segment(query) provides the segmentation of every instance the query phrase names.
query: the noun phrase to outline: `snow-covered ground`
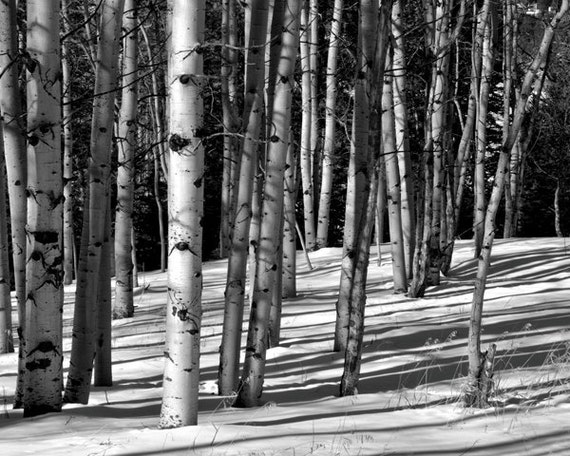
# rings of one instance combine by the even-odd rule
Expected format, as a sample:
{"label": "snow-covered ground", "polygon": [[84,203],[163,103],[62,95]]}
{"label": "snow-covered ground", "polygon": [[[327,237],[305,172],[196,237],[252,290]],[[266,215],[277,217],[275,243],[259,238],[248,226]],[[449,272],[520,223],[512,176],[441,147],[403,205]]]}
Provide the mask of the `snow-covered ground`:
{"label": "snow-covered ground", "polygon": [[[231,398],[216,397],[216,377],[223,309],[225,261],[215,261],[204,264],[204,279],[200,411],[199,426],[165,430],[157,429],[161,392],[164,332],[165,274],[149,272],[141,276],[141,288],[136,291],[136,317],[114,323],[113,343],[114,387],[93,389],[89,405],[65,405],[62,412],[24,420],[21,412],[10,409],[15,385],[16,354],[0,355],[0,391],[3,404],[0,419],[0,455],[200,455],[537,455],[570,455],[570,247],[563,238],[498,240],[495,245],[485,304],[484,343],[497,342],[498,352],[494,406],[485,410],[464,409],[459,399],[466,370],[466,339],[475,266],[470,241],[457,243],[452,272],[438,287],[428,289],[426,298],[414,300],[392,293],[390,256],[384,245],[384,263],[379,267],[374,258],[370,267],[366,329],[359,395],[352,397],[336,397],[344,360],[340,354],[331,352],[341,249],[326,249],[310,254],[315,269],[310,272],[299,254],[298,298],[284,300],[281,346],[269,350],[264,391],[265,405],[254,409],[232,409]],[[65,348],[69,354],[72,308],[68,303],[65,310]],[[74,288],[66,288],[66,302],[72,302]]]}

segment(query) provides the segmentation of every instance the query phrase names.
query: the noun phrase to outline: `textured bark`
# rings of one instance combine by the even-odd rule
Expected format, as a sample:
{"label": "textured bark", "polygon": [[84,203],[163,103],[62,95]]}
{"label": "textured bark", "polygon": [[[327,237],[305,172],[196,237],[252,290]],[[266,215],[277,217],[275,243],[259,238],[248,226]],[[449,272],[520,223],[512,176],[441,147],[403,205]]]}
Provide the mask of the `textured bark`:
{"label": "textured bark", "polygon": [[296,230],[295,205],[297,193],[297,185],[296,178],[297,162],[293,142],[290,138],[287,152],[285,176],[284,177],[284,205],[283,216],[284,220],[283,235],[283,271],[282,294],[282,298],[291,298],[296,297]]}
{"label": "textured bark", "polygon": [[[10,289],[11,281],[10,276],[9,257],[8,227],[6,218],[0,219],[0,354],[9,353],[14,351],[12,328],[12,310]],[[0,122],[0,214],[7,214],[5,168],[3,140],[1,135],[2,131],[2,125]]]}
{"label": "textured bark", "polygon": [[255,280],[243,372],[235,404],[239,406],[248,407],[258,405],[261,398],[265,368],[265,357],[268,346],[270,312],[277,271],[277,254],[282,241],[281,224],[283,208],[283,187],[287,150],[289,146],[289,133],[291,114],[291,104],[295,59],[299,38],[299,17],[301,2],[297,0],[289,0],[285,2],[281,40],[282,46],[277,67],[277,76],[272,113],[274,129],[267,149],[266,176],[263,192],[259,242],[257,248],[257,260],[258,264]]}
{"label": "textured bark", "polygon": [[491,252],[496,231],[496,217],[501,201],[510,162],[510,155],[523,124],[529,96],[532,92],[538,70],[545,67],[556,28],[568,11],[569,5],[568,0],[563,0],[556,14],[545,28],[541,42],[530,66],[525,73],[521,87],[520,94],[517,98],[508,135],[502,147],[496,172],[492,191],[486,212],[484,236],[481,254],[478,258],[477,276],[476,276],[471,310],[468,341],[468,356],[469,368],[467,382],[465,389],[464,401],[467,406],[477,406],[485,401],[481,380],[484,370],[486,357],[482,357],[480,349],[484,295],[490,262]]}
{"label": "textured bark", "polygon": [[97,301],[102,247],[104,243],[108,188],[110,184],[110,170],[112,143],[114,101],[118,70],[118,53],[124,0],[104,0],[101,6],[101,16],[94,93],[93,113],[91,131],[90,154],[88,168],[88,197],[86,201],[82,238],[83,245],[78,273],[73,330],[73,341],[69,369],[64,398],[65,402],[88,403],[96,344]]}
{"label": "textured bark", "polygon": [[27,230],[29,259],[26,269],[25,376],[24,403],[24,416],[32,416],[61,410],[62,402],[63,351],[62,338],[63,284],[62,218],[63,214],[63,197],[61,147],[61,114],[60,110],[61,92],[60,77],[59,2],[46,2],[42,0],[27,0],[27,51],[35,64],[27,68],[27,93],[28,169],[28,207]]}
{"label": "textured bark", "polygon": [[316,243],[317,248],[327,247],[328,243],[328,233],[330,221],[330,213],[331,197],[334,174],[336,127],[337,74],[339,45],[344,4],[344,0],[335,0],[329,42],[327,59],[326,76],[325,125],[324,141],[322,155],[322,173],[319,204]]}
{"label": "textured bark", "polygon": [[[485,196],[485,155],[487,147],[487,119],[490,89],[490,79],[492,75],[494,58],[494,52],[492,40],[493,31],[491,21],[487,21],[487,24],[484,30],[482,44],[482,54],[481,77],[478,97],[477,110],[476,133],[476,148],[474,182],[474,223],[473,227],[475,244],[474,255],[476,259],[481,251],[484,233],[485,209],[486,209]],[[489,11],[490,15],[494,11]]]}
{"label": "textured bark", "polygon": [[[504,86],[503,95],[503,136],[502,140],[504,141],[508,135],[510,121],[511,101],[513,90],[513,77],[515,69],[515,57],[517,49],[513,46],[517,43],[514,36],[516,30],[514,8],[513,0],[505,0],[503,8],[503,61],[502,66]],[[509,238],[516,234],[516,229],[513,225],[514,218],[513,191],[516,195],[516,177],[512,177],[512,172],[518,173],[516,157],[518,156],[516,147],[512,152],[511,157],[511,168],[507,177],[507,181],[505,189],[505,219],[503,233],[503,238]]]}
{"label": "textured bark", "polygon": [[[349,299],[349,325],[347,337],[343,372],[340,383],[340,396],[356,395],[360,371],[364,330],[364,318],[366,299],[366,289],[370,244],[374,224],[378,179],[377,167],[379,160],[379,148],[375,146],[378,133],[372,133],[365,144],[369,158],[367,174],[369,178],[369,190],[362,195],[364,199],[361,210],[362,216],[356,228],[356,240],[351,275],[351,284]],[[391,1],[382,2],[379,16],[377,10],[377,3],[373,1],[362,0],[360,13],[359,30],[360,41],[363,45],[360,57],[372,65],[367,70],[366,86],[369,90],[369,101],[374,119],[371,123],[372,128],[377,124],[379,107],[381,102],[380,89],[384,76],[386,49],[388,40],[390,13],[392,5]],[[369,44],[375,52],[367,54]],[[353,125],[353,130],[358,129],[357,125]]]}
{"label": "textured bark", "polygon": [[[75,272],[75,266],[74,257],[75,253],[73,221],[73,206],[72,185],[74,180],[73,169],[73,133],[71,123],[72,115],[71,102],[72,98],[71,91],[71,86],[70,61],[72,58],[66,39],[61,43],[62,49],[62,85],[63,143],[63,179],[64,187],[63,191],[64,195],[63,223],[64,275],[64,284],[68,285],[72,283]],[[70,32],[71,27],[69,22],[68,11],[68,4],[67,0],[62,0],[61,4],[63,19],[63,27],[66,34]]]}
{"label": "textured bark", "polygon": [[301,89],[302,101],[301,152],[300,151],[301,177],[303,201],[303,209],[304,229],[306,248],[310,251],[314,250],[316,241],[314,209],[314,197],[313,174],[314,155],[313,142],[311,136],[313,132],[313,123],[317,121],[312,116],[312,104],[313,100],[312,91],[311,59],[310,50],[311,28],[308,16],[309,2],[305,2],[301,17],[300,56],[302,79]]}
{"label": "textured bark", "polygon": [[[160,178],[162,169],[162,176],[166,182],[168,175],[166,139],[165,137],[164,112],[162,98],[160,95],[161,89],[156,71],[152,71],[151,76],[152,88],[153,96],[149,98],[148,102],[152,117],[152,127],[156,140],[156,146],[152,149],[154,164],[153,190],[157,209],[157,222],[159,231],[160,247],[160,262],[161,272],[166,271],[166,258],[167,254],[166,243],[166,234],[163,204],[160,195]],[[155,64],[155,56],[152,51],[151,44],[145,27],[142,26],[137,29],[140,30],[146,46],[145,45],[148,60],[153,67]]]}
{"label": "textured bark", "polygon": [[138,53],[137,32],[137,10],[134,0],[126,0],[125,4],[122,29],[124,33],[123,44],[122,90],[121,103],[118,118],[118,137],[116,138],[118,153],[117,182],[117,201],[115,212],[114,258],[116,283],[115,290],[115,299],[113,305],[113,318],[126,318],[134,316],[133,287],[133,267],[131,251],[132,242],[131,237],[133,222],[133,213],[136,139],[138,94],[137,85],[137,57]]}
{"label": "textured bark", "polygon": [[400,185],[402,230],[404,241],[404,251],[407,277],[412,277],[412,261],[415,244],[415,212],[414,187],[409,136],[406,88],[406,67],[404,30],[402,14],[402,0],[393,2],[392,12],[393,76],[392,82],[393,90],[393,103],[398,167],[401,181]]}
{"label": "textured bark", "polygon": [[369,0],[362,0],[361,5],[359,24],[358,61],[354,91],[354,103],[352,136],[347,179],[347,185],[342,264],[338,299],[336,304],[337,318],[336,316],[334,351],[344,351],[347,346],[350,322],[351,292],[353,284],[354,264],[357,255],[358,231],[361,223],[369,189],[369,177],[370,156],[368,148],[371,106],[369,90],[371,83],[376,42],[377,12],[378,4]]}
{"label": "textured bark", "polygon": [[198,408],[202,280],[202,230],[204,187],[204,150],[201,137],[197,136],[203,126],[203,102],[202,93],[205,82],[203,70],[203,52],[205,20],[205,0],[174,0],[172,15],[172,43],[169,56],[169,73],[172,79],[170,89],[170,127],[169,194],[168,198],[169,222],[169,264],[167,280],[166,333],[164,385],[159,427],[170,428],[197,424]]}
{"label": "textured bark", "polygon": [[260,135],[262,131],[263,97],[265,66],[264,61],[268,19],[268,11],[266,1],[254,0],[247,4],[246,17],[249,40],[247,44],[247,61],[245,79],[245,103],[243,115],[243,128],[245,137],[241,146],[240,171],[232,232],[232,242],[229,254],[225,296],[224,318],[218,375],[219,394],[228,395],[236,391],[239,372],[239,357],[245,293],[247,259],[251,221],[251,208],[254,172],[257,165],[258,148],[260,144]]}
{"label": "textured bark", "polygon": [[24,383],[25,361],[23,357],[25,341],[24,331],[25,319],[26,241],[26,233],[25,229],[27,213],[26,184],[27,179],[26,162],[26,128],[22,111],[22,104],[18,79],[20,69],[17,60],[19,50],[16,17],[17,9],[15,0],[2,0],[0,4],[0,74],[0,108],[3,125],[3,131],[9,200],[11,229],[12,253],[19,325],[18,329],[19,345],[18,376],[14,402],[14,408],[20,408],[22,403]]}
{"label": "textured bark", "polygon": [[395,293],[403,293],[407,291],[407,284],[406,261],[404,245],[405,245],[402,227],[401,188],[401,177],[399,171],[396,138],[396,127],[395,123],[392,73],[393,67],[390,52],[386,58],[386,71],[384,78],[382,101],[382,157],[385,163],[386,173],[389,226],[394,290]]}
{"label": "textured bark", "polygon": [[221,31],[222,43],[221,94],[223,114],[223,123],[224,133],[222,187],[220,234],[220,258],[228,256],[231,245],[231,227],[233,216],[233,199],[234,189],[237,184],[235,170],[239,161],[238,155],[240,151],[239,142],[236,134],[239,130],[240,123],[236,107],[237,96],[236,81],[238,69],[237,34],[235,0],[222,0],[222,24]]}
{"label": "textured bark", "polygon": [[112,250],[111,223],[111,206],[109,198],[108,201],[108,207],[105,217],[105,233],[104,242],[101,255],[101,264],[97,294],[97,308],[96,349],[96,353],[94,361],[94,386],[112,386],[112,364],[111,351],[112,329],[112,302],[111,279],[111,267],[113,259]]}

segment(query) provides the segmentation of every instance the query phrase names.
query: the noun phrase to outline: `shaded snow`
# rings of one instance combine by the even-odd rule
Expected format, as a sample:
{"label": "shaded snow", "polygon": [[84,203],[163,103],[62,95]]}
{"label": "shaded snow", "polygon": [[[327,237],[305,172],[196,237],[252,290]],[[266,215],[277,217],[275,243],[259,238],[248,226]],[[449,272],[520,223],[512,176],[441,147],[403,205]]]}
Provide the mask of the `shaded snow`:
{"label": "shaded snow", "polygon": [[[310,254],[315,270],[307,271],[303,255],[299,255],[298,298],[284,300],[281,346],[268,351],[264,392],[265,406],[252,409],[232,409],[231,399],[215,396],[218,352],[223,311],[225,261],[208,262],[204,267],[204,315],[202,333],[201,384],[199,426],[158,431],[163,363],[165,274],[153,272],[141,275],[141,287],[135,292],[136,317],[114,322],[113,343],[114,387],[93,389],[89,405],[65,405],[62,413],[27,419],[10,407],[15,385],[16,358],[14,354],[0,355],[0,390],[3,402],[0,420],[0,456],[35,454],[48,455],[283,455],[527,455],[570,454],[570,349],[568,330],[570,323],[570,250],[563,239],[496,240],[486,295],[483,344],[494,342],[498,347],[495,406],[483,411],[463,409],[459,400],[466,367],[466,342],[472,287],[476,266],[470,242],[458,241],[451,276],[427,291],[427,298],[414,300],[391,293],[391,267],[385,245],[382,267],[371,261],[362,372],[358,397],[336,398],[343,365],[342,355],[331,352],[341,249],[326,249]],[[66,288],[65,347],[69,355],[73,292],[73,286]]]}

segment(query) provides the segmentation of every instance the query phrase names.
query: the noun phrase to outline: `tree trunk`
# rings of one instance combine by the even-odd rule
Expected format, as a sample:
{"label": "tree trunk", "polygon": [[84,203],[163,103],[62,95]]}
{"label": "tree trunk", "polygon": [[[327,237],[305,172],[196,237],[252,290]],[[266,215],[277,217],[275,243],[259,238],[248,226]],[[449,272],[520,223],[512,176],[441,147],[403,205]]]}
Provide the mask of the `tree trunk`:
{"label": "tree trunk", "polygon": [[[474,207],[475,212],[474,217],[474,226],[473,226],[475,245],[475,259],[479,256],[482,246],[482,242],[484,234],[485,212],[485,155],[487,147],[487,120],[491,78],[493,69],[494,53],[492,38],[493,33],[491,21],[487,21],[487,25],[484,31],[482,50],[482,62],[480,87],[477,106],[476,139],[476,159],[474,184],[475,188],[474,192],[475,196]],[[490,10],[489,14],[494,14]]]}
{"label": "tree trunk", "polygon": [[203,104],[202,91],[205,84],[202,47],[204,43],[205,13],[205,0],[174,0],[172,15],[172,44],[169,57],[169,73],[172,79],[170,90],[170,124],[169,197],[169,254],[165,360],[163,396],[159,427],[170,428],[197,424],[198,406],[202,281],[202,231],[204,188],[204,150],[200,134],[203,121]]}
{"label": "tree trunk", "polygon": [[[357,228],[357,241],[353,266],[349,305],[350,311],[349,325],[343,373],[340,384],[340,396],[356,395],[360,371],[363,338],[364,332],[364,316],[366,300],[366,287],[371,237],[374,225],[378,179],[379,148],[375,146],[377,139],[377,133],[372,133],[367,144],[369,159],[369,191],[364,196],[362,211],[362,217]],[[379,107],[381,103],[380,88],[382,84],[386,62],[386,51],[389,34],[389,24],[392,5],[391,1],[382,2],[379,15],[376,11],[377,3],[361,0],[359,32],[363,44],[368,43],[374,44],[375,50],[374,54],[370,54],[372,65],[368,70],[366,83],[369,87],[370,105],[373,109],[370,118],[372,128],[377,122]],[[361,57],[367,56],[364,45]]]}
{"label": "tree trunk", "polygon": [[245,103],[243,117],[243,128],[245,132],[245,138],[242,144],[239,183],[237,189],[237,201],[233,224],[231,249],[229,253],[225,298],[224,318],[218,375],[218,386],[220,395],[228,395],[236,391],[239,371],[239,354],[241,343],[246,277],[247,258],[251,221],[251,210],[254,172],[256,168],[260,135],[262,127],[264,75],[265,71],[264,58],[268,19],[267,3],[260,0],[253,0],[248,3],[246,14],[249,41],[247,43],[247,61],[245,77]]}
{"label": "tree trunk", "polygon": [[313,132],[313,123],[317,121],[312,116],[312,85],[310,45],[311,29],[308,17],[309,2],[305,2],[305,5],[302,10],[301,23],[300,51],[301,59],[302,87],[301,86],[302,104],[301,151],[300,155],[303,204],[303,210],[305,241],[307,250],[311,251],[315,249],[316,238],[314,218],[314,198],[313,175],[314,154],[313,143],[311,136]]}
{"label": "tree trunk", "polygon": [[26,270],[26,228],[27,208],[26,185],[27,180],[26,161],[26,128],[22,111],[22,104],[18,79],[20,69],[17,61],[19,52],[17,26],[17,4],[15,0],[0,1],[0,75],[0,108],[3,125],[3,134],[9,199],[14,280],[17,301],[19,350],[17,384],[14,402],[14,408],[22,408],[25,366],[24,354],[25,338]]}
{"label": "tree trunk", "polygon": [[297,162],[293,142],[290,138],[287,152],[286,167],[284,179],[284,190],[285,194],[284,201],[284,217],[283,240],[283,271],[282,294],[282,298],[291,298],[296,297],[296,228],[295,205],[297,193],[297,184],[296,180]]}
{"label": "tree trunk", "polygon": [[282,46],[277,67],[277,76],[273,106],[273,134],[267,148],[266,177],[263,191],[259,243],[257,247],[257,258],[258,266],[255,279],[243,374],[241,379],[235,404],[239,406],[248,407],[258,405],[261,397],[265,368],[265,356],[268,345],[270,312],[277,271],[277,254],[282,241],[281,224],[283,209],[283,191],[287,149],[289,145],[289,134],[291,114],[291,103],[296,52],[299,40],[299,21],[301,2],[297,0],[286,0],[284,7],[284,11],[281,41]]}
{"label": "tree trunk", "polygon": [[316,247],[320,248],[328,246],[328,233],[330,221],[330,213],[331,197],[334,173],[336,130],[337,71],[339,46],[344,4],[344,0],[335,0],[329,42],[326,75],[325,129],[322,164],[322,172],[318,216]]}
{"label": "tree trunk", "polygon": [[[106,222],[104,244],[102,248],[101,259],[101,267],[97,292],[97,318],[96,341],[96,353],[94,363],[94,386],[112,386],[112,367],[111,350],[112,328],[112,302],[111,279],[111,266],[113,259],[112,250],[111,223],[111,206],[109,198],[108,200],[108,207],[105,217]],[[132,10],[127,7],[127,11]]]}
{"label": "tree trunk", "polygon": [[222,0],[222,26],[221,30],[222,44],[221,91],[224,132],[222,186],[220,234],[220,258],[228,256],[231,245],[231,228],[233,217],[233,200],[234,188],[237,184],[234,177],[236,174],[234,170],[239,162],[239,142],[236,134],[239,130],[239,119],[236,109],[237,93],[235,81],[238,73],[237,33],[235,0]]}
{"label": "tree trunk", "polygon": [[63,197],[61,147],[61,114],[60,110],[61,92],[60,80],[59,3],[40,0],[27,0],[27,51],[35,64],[27,69],[27,121],[29,166],[28,171],[28,209],[27,230],[29,259],[26,270],[26,327],[25,365],[24,416],[32,416],[62,410],[63,352],[62,339],[63,285],[62,219],[63,215]]}
{"label": "tree trunk", "polygon": [[396,125],[395,125],[392,72],[393,68],[391,55],[389,51],[386,58],[386,67],[387,71],[384,76],[384,81],[382,99],[382,157],[385,163],[387,187],[389,225],[394,289],[394,293],[403,293],[407,291],[407,284],[406,261],[404,250],[404,238],[402,228],[401,189],[401,179],[399,171],[396,138]]}
{"label": "tree trunk", "polygon": [[353,285],[354,264],[357,254],[359,230],[361,223],[369,189],[370,170],[369,137],[371,102],[369,93],[373,69],[371,65],[374,61],[374,53],[376,45],[377,21],[377,3],[370,0],[361,0],[360,6],[357,74],[354,90],[353,124],[347,181],[347,185],[342,264],[338,299],[336,305],[337,314],[336,318],[334,351],[346,351],[350,324],[351,300],[351,292]]}
{"label": "tree trunk", "polygon": [[[6,217],[0,220],[0,354],[9,353],[14,352],[14,347],[12,331],[12,310],[10,288],[11,283],[9,261],[9,257],[8,226]],[[2,125],[0,122],[0,214],[7,214],[5,168],[3,139],[1,135],[2,131]]]}
{"label": "tree trunk", "polygon": [[[62,95],[63,133],[63,181],[64,187],[63,191],[64,195],[63,221],[64,277],[64,284],[68,285],[72,283],[75,271],[74,255],[75,251],[75,244],[73,224],[73,192],[72,185],[74,181],[73,166],[73,142],[71,98],[71,80],[70,65],[71,53],[66,39],[61,43],[62,49]],[[70,26],[68,14],[68,4],[67,0],[62,0],[61,6],[63,18],[63,27],[66,34],[70,33]]]}
{"label": "tree trunk", "polygon": [[134,0],[126,0],[122,29],[124,34],[123,43],[122,93],[118,121],[118,135],[116,139],[118,152],[117,185],[117,200],[115,214],[115,253],[114,257],[116,282],[115,291],[115,300],[113,304],[113,318],[117,319],[132,317],[134,313],[133,292],[133,268],[131,250],[132,241],[131,236],[133,221],[134,184],[135,168],[134,160],[136,145],[138,92],[137,87],[138,71],[137,57],[138,53],[137,34],[137,8]]}
{"label": "tree trunk", "polygon": [[484,236],[481,254],[478,259],[478,265],[472,302],[468,340],[468,353],[469,369],[464,399],[465,405],[479,407],[486,404],[489,390],[484,388],[483,378],[493,374],[486,372],[487,357],[482,356],[480,347],[481,343],[481,330],[484,296],[493,243],[496,230],[495,222],[505,184],[507,171],[510,163],[510,154],[522,126],[529,96],[532,91],[538,68],[544,68],[554,35],[555,30],[562,19],[568,11],[569,4],[568,0],[562,0],[557,13],[545,29],[542,40],[530,66],[525,73],[519,96],[516,101],[508,136],[503,144],[495,177],[493,188],[486,212]]}
{"label": "tree trunk", "polygon": [[411,153],[409,142],[409,136],[406,88],[406,67],[404,30],[402,12],[402,0],[393,1],[392,15],[393,57],[392,85],[393,89],[393,105],[396,137],[397,159],[401,181],[400,200],[406,274],[409,279],[412,275],[412,262],[415,245],[415,216],[414,186],[412,170]]}
{"label": "tree trunk", "polygon": [[85,244],[82,250],[77,286],[73,330],[73,340],[69,370],[64,398],[66,402],[87,403],[89,398],[94,356],[96,351],[95,340],[97,315],[97,300],[102,247],[104,243],[108,187],[110,183],[110,170],[112,142],[114,101],[117,82],[119,41],[124,0],[105,0],[102,4],[95,84],[88,176],[89,181],[84,216],[87,220],[83,225],[82,240]]}

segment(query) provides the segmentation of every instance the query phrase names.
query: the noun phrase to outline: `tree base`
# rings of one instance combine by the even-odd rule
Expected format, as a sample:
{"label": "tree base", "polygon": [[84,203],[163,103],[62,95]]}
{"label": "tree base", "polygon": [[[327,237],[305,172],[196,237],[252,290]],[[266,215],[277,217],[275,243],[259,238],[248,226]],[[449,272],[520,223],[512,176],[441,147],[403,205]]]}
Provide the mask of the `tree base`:
{"label": "tree base", "polygon": [[489,399],[494,384],[493,380],[494,372],[494,360],[496,352],[496,344],[491,344],[486,352],[481,354],[481,364],[473,376],[470,372],[468,383],[464,397],[464,404],[466,407],[479,408],[486,408],[490,406]]}

